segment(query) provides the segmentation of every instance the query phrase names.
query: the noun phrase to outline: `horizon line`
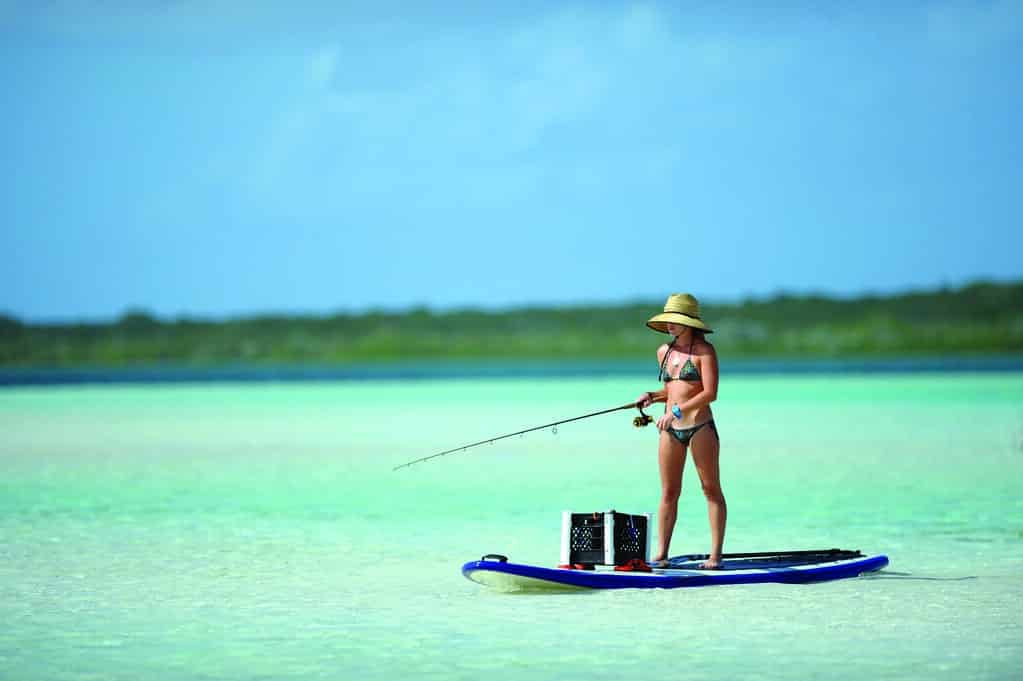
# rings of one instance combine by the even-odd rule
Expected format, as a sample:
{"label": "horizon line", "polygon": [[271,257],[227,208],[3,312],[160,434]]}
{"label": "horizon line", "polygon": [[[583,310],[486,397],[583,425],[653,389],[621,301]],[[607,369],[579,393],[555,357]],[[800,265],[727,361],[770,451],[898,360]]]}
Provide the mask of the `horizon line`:
{"label": "horizon line", "polygon": [[[504,314],[529,310],[580,309],[604,307],[625,307],[633,305],[657,305],[659,299],[636,296],[622,298],[585,301],[532,301],[508,304],[489,305],[478,303],[453,303],[449,305],[432,305],[422,302],[401,306],[373,305],[325,310],[298,309],[290,311],[267,309],[210,314],[183,312],[167,314],[155,312],[141,305],[127,305],[118,315],[98,317],[21,317],[0,309],[0,320],[5,319],[29,326],[99,325],[116,323],[131,315],[143,315],[160,322],[193,321],[203,323],[219,323],[268,318],[327,318],[341,316],[396,315],[422,312],[439,315],[447,315],[474,312],[489,314]],[[766,294],[744,294],[729,298],[708,297],[701,300],[701,305],[715,307],[732,307],[750,303],[763,303],[782,298],[821,299],[844,302],[876,298],[893,298],[949,292],[958,292],[972,287],[985,285],[1010,286],[1023,284],[1023,277],[1004,279],[996,277],[976,277],[955,285],[946,283],[929,286],[909,286],[887,291],[866,289],[855,293],[827,292],[818,290],[796,291],[782,288]]]}

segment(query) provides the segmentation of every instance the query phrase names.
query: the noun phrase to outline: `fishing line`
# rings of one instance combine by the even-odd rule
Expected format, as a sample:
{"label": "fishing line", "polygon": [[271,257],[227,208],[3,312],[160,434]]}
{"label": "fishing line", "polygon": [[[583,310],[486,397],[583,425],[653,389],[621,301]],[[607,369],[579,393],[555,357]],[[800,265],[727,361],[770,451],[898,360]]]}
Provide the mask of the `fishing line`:
{"label": "fishing line", "polygon": [[504,435],[487,438],[470,444],[463,445],[401,464],[392,468],[392,472],[407,467],[458,451],[464,451],[477,446],[516,436],[520,436],[530,432],[551,428],[553,434],[557,434],[557,426],[563,424],[618,411],[635,408],[639,410],[640,416],[633,418],[633,426],[642,427],[652,422],[653,418],[646,414],[638,403],[629,403],[625,405],[562,420],[518,431]]}

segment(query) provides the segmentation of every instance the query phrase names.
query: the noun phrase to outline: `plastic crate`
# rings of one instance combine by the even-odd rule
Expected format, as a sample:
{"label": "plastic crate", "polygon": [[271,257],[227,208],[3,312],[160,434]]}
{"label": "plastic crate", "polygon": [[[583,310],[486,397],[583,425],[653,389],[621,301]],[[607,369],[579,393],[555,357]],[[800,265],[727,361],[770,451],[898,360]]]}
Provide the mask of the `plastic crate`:
{"label": "plastic crate", "polygon": [[649,557],[650,537],[650,514],[627,514],[612,510],[604,512],[578,513],[562,511],[561,557],[560,564],[564,566],[626,565],[638,560],[645,563]]}

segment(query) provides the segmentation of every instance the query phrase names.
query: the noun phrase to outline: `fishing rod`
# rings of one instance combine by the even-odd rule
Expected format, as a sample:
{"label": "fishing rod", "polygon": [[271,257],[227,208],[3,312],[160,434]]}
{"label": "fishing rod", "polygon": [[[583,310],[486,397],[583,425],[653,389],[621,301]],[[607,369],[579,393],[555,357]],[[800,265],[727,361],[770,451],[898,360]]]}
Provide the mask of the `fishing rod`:
{"label": "fishing rod", "polygon": [[628,409],[637,408],[641,414],[633,419],[633,426],[642,428],[652,422],[652,417],[646,414],[639,403],[632,402],[624,405],[558,421],[551,423],[522,430],[504,435],[489,438],[469,444],[457,447],[424,457],[407,462],[392,468],[392,472],[407,467],[458,451],[464,451],[470,448],[527,433],[548,428],[555,428],[559,425],[592,417]]}

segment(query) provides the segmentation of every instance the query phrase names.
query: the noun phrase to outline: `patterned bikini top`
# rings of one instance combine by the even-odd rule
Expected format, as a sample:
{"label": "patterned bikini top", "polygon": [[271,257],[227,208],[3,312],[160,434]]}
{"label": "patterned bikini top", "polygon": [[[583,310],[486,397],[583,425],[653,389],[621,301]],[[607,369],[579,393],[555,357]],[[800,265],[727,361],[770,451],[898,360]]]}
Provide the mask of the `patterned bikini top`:
{"label": "patterned bikini top", "polygon": [[669,356],[674,346],[674,341],[665,354],[660,366],[658,380],[667,383],[673,381],[699,382],[701,378],[699,371],[692,360],[692,353],[693,341],[691,338],[688,354],[689,356],[680,371],[678,376],[674,377],[670,376],[670,370],[666,370],[666,364]]}

